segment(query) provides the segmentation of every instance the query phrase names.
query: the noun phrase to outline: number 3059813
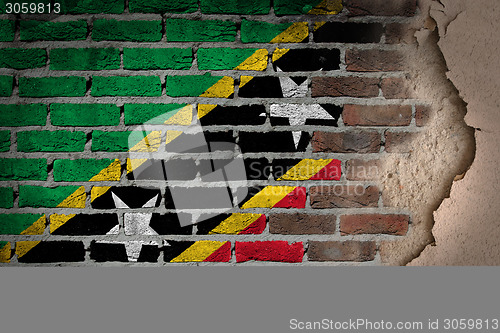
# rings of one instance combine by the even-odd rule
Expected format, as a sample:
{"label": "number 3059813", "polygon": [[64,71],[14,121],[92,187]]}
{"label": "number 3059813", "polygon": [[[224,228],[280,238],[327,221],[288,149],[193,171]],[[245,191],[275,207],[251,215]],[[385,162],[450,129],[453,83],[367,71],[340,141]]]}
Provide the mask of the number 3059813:
{"label": "number 3059813", "polygon": [[42,3],[6,3],[5,13],[10,14],[36,14],[53,13],[57,14],[61,12],[61,7],[60,3],[54,3],[53,5],[49,3],[46,4]]}

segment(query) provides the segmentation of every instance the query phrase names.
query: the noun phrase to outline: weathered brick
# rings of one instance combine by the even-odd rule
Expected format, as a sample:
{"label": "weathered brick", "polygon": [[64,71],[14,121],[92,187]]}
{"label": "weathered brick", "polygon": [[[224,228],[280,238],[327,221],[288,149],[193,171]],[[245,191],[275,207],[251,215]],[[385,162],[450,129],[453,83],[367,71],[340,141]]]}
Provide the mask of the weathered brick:
{"label": "weathered brick", "polygon": [[111,76],[107,77],[101,76],[94,76],[92,82],[91,95],[96,97],[101,96],[161,96],[162,90],[160,77],[156,76],[127,76],[129,77]]}
{"label": "weathered brick", "polygon": [[198,0],[167,0],[169,1],[161,0],[129,0],[129,8],[130,12],[149,13],[189,13],[194,12],[198,10]]}
{"label": "weathered brick", "polygon": [[54,49],[50,51],[50,70],[105,70],[120,69],[120,53],[118,49],[112,48],[66,48],[62,49]]}
{"label": "weathered brick", "polygon": [[78,159],[76,160],[55,160],[53,173],[55,181],[101,181],[105,180],[116,181],[120,179],[121,167],[118,160],[106,159]]}
{"label": "weathered brick", "polygon": [[[213,76],[209,73],[204,75],[182,76],[168,76],[166,80],[166,94],[173,97],[178,97],[191,96],[195,97],[203,95],[206,97],[217,97],[226,98],[233,94],[234,90],[234,81],[231,77]],[[222,80],[224,80],[224,84],[219,88],[214,91],[213,96],[208,96],[204,93],[211,87]]]}
{"label": "weathered brick", "polygon": [[[93,131],[92,136],[92,151],[124,152],[128,151],[143,139],[143,138],[151,133],[151,131],[127,131],[121,132],[115,131],[111,132],[99,131]],[[148,142],[153,149],[154,145],[154,142]],[[155,133],[159,133],[158,131]]]}
{"label": "weathered brick", "polygon": [[346,22],[316,22],[314,26],[314,41],[319,43],[326,42],[349,43],[379,43],[384,30],[382,23],[368,23]]}
{"label": "weathered brick", "polygon": [[[18,258],[18,262],[23,263],[46,263],[69,262],[83,262],[85,259],[85,248],[83,242],[79,241],[18,241],[16,244],[16,251]],[[30,249],[26,254],[24,248],[28,248]]]}
{"label": "weathered brick", "polygon": [[344,105],[344,110],[342,114],[342,118],[345,125],[350,126],[407,126],[410,124],[412,116],[412,110],[410,105],[369,105],[371,106],[363,105]]}
{"label": "weathered brick", "polygon": [[145,48],[124,48],[123,59],[124,65],[124,69],[135,70],[144,70],[167,69],[186,70],[190,68],[193,60],[192,49],[172,48],[155,48],[151,49]]}
{"label": "weathered brick", "polygon": [[5,131],[0,131],[0,152],[5,152],[10,150],[10,144],[11,132],[7,130],[3,130]]}
{"label": "weathered brick", "polygon": [[[262,71],[267,68],[268,51],[264,49],[243,49],[221,48],[200,48],[197,53],[198,67],[201,70],[230,70],[234,69],[247,70],[255,70]],[[243,63],[253,55],[254,55],[249,63]]]}
{"label": "weathered brick", "polygon": [[413,16],[416,11],[416,0],[398,0],[394,1],[378,0],[344,0],[344,7],[349,10],[349,15],[352,16]]}
{"label": "weathered brick", "polygon": [[201,9],[201,13],[212,14],[236,14],[245,15],[268,14],[270,10],[270,0],[202,0],[200,1]]}
{"label": "weathered brick", "polygon": [[142,20],[126,21],[120,21],[112,19],[100,19],[95,21],[94,20],[92,35],[92,39],[96,41],[110,40],[111,41],[122,41],[145,42],[157,42],[161,40],[162,36],[162,24],[161,20],[149,21]]}
{"label": "weathered brick", "polygon": [[[182,109],[188,105],[186,104],[125,104],[124,109],[125,125],[138,125],[151,122],[154,118],[154,124],[163,124],[169,119]],[[191,121],[192,117],[186,114],[186,122]],[[184,122],[181,119],[180,122]]]}
{"label": "weathered brick", "polygon": [[379,176],[381,172],[381,167],[380,160],[369,160],[353,159],[346,162],[346,179],[350,180],[361,181],[376,180]]}
{"label": "weathered brick", "polygon": [[83,20],[64,22],[59,22],[41,21],[32,20],[28,21],[20,21],[20,41],[35,41],[37,40],[52,41],[86,40],[87,36],[87,22]]}
{"label": "weathered brick", "polygon": [[[307,22],[285,23],[275,24],[259,21],[255,21],[243,20],[241,27],[241,41],[244,43],[295,43],[307,41],[309,30]],[[288,32],[284,33],[288,28],[292,29]]]}
{"label": "weathered brick", "polygon": [[13,20],[0,20],[0,42],[11,42],[14,40],[15,34],[15,21]]}
{"label": "weathered brick", "polygon": [[116,105],[110,104],[50,104],[50,117],[52,125],[59,126],[81,126],[85,127],[90,126],[109,126],[118,125],[120,121],[120,109]]}
{"label": "weathered brick", "polygon": [[21,77],[19,80],[19,96],[24,97],[81,97],[85,95],[87,89],[86,86],[86,79],[83,77],[69,76],[67,77]]}
{"label": "weathered brick", "polygon": [[47,159],[17,159],[5,158],[0,160],[0,180],[47,180]]}
{"label": "weathered brick", "polygon": [[359,214],[357,215],[343,215],[340,219],[340,229],[341,235],[372,234],[386,234],[402,236],[406,235],[409,225],[409,216],[405,215],[379,214]]}
{"label": "weathered brick", "polygon": [[334,185],[332,186],[314,186],[310,188],[310,201],[311,207],[316,209],[333,208],[354,208],[377,207],[379,198],[379,189],[375,186],[370,186],[366,187],[362,185]]}
{"label": "weathered brick", "polygon": [[[223,242],[203,240],[193,242],[185,241],[169,241],[171,240],[165,242],[164,253],[164,262],[229,262],[231,258],[231,242]],[[189,248],[189,251],[185,250]]]}
{"label": "weathered brick", "polygon": [[409,85],[411,85],[407,79],[397,78],[384,78],[381,82],[381,87],[383,95],[386,99],[402,99],[413,98],[413,92]]}
{"label": "weathered brick", "polygon": [[417,105],[415,109],[416,113],[415,114],[416,126],[420,127],[428,125],[430,120],[431,112],[431,107],[429,106],[421,105]]}
{"label": "weathered brick", "polygon": [[65,200],[78,190],[81,186],[60,186],[51,188],[40,186],[19,186],[19,207],[44,207],[53,208],[57,207],[62,208],[84,208],[86,196],[85,191],[81,192],[78,198],[74,198],[71,202],[65,202]]}
{"label": "weathered brick", "polygon": [[42,126],[46,124],[47,114],[47,106],[43,104],[0,104],[0,123],[3,126],[10,126],[14,127],[21,126],[35,126],[37,125]]}
{"label": "weathered brick", "polygon": [[256,261],[267,261],[282,262],[295,263],[302,262],[304,251],[302,242],[298,242],[290,244],[285,241],[259,241],[255,242],[235,242],[235,254],[237,262],[243,262],[255,260]]}
{"label": "weathered brick", "polygon": [[17,133],[17,150],[24,152],[64,152],[83,151],[86,143],[86,136],[84,132],[56,131],[24,131]]}
{"label": "weathered brick", "polygon": [[387,50],[369,49],[365,50],[353,49],[348,49],[346,52],[346,63],[348,71],[363,72],[392,71],[400,71],[405,69],[405,60],[403,55],[400,51],[392,50]]}
{"label": "weathered brick", "polygon": [[415,44],[417,40],[415,36],[416,29],[407,24],[394,23],[390,23],[386,25],[385,31],[386,43],[393,44]]}
{"label": "weathered brick", "polygon": [[12,94],[14,80],[12,76],[0,76],[0,97],[10,97]]}
{"label": "weathered brick", "polygon": [[414,146],[419,143],[416,140],[418,133],[410,132],[385,132],[385,151],[389,153],[407,153],[412,151]]}
{"label": "weathered brick", "polygon": [[108,0],[104,1],[100,0],[66,0],[61,3],[61,13],[68,14],[95,14],[102,13],[115,14],[119,14],[123,13],[125,8],[125,4],[123,0]]}
{"label": "weathered brick", "polygon": [[14,197],[14,193],[13,188],[9,187],[0,187],[0,208],[11,208],[13,207]]}
{"label": "weathered brick", "polygon": [[314,215],[299,213],[294,214],[273,214],[269,216],[269,232],[273,234],[334,234],[336,227],[336,215]]}
{"label": "weathered brick", "polygon": [[46,221],[45,220],[45,215],[41,214],[0,214],[0,234],[19,235],[21,234],[26,235],[38,235],[42,234],[45,228]]}
{"label": "weathered brick", "polygon": [[376,132],[350,132],[344,133],[322,132],[314,132],[312,142],[313,152],[355,153],[376,153],[380,151],[381,141],[380,134]]}
{"label": "weathered brick", "polygon": [[0,241],[0,263],[10,263],[10,258],[11,260],[12,254],[11,243],[7,241]]}
{"label": "weathered brick", "polygon": [[201,21],[197,20],[179,19],[166,19],[166,32],[167,40],[171,42],[187,42],[191,41],[198,42],[231,42],[235,41],[236,33],[236,27],[235,22],[215,20],[205,20]]}
{"label": "weathered brick", "polygon": [[379,94],[379,78],[354,77],[312,77],[312,96],[315,97],[329,96],[336,97],[346,96],[351,97],[377,97]]}
{"label": "weathered brick", "polygon": [[344,261],[361,262],[374,260],[377,248],[375,242],[369,241],[345,241],[341,242],[337,241],[310,241],[307,253],[308,259],[311,261]]}
{"label": "weathered brick", "polygon": [[26,69],[30,69],[42,67],[46,65],[47,61],[47,55],[45,49],[33,48],[2,48],[0,51],[0,68]]}

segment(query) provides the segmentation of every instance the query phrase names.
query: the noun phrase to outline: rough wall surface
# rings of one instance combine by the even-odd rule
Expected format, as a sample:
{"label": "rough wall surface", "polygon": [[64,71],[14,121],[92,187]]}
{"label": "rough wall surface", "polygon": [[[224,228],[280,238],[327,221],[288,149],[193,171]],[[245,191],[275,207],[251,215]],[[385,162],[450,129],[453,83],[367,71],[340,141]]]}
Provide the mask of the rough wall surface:
{"label": "rough wall surface", "polygon": [[[60,15],[1,15],[2,42],[0,62],[1,180],[0,258],[7,265],[111,265],[238,264],[405,264],[431,242],[432,211],[439,205],[455,176],[466,171],[475,153],[470,130],[463,121],[465,107],[445,75],[446,68],[429,23],[425,3],[418,8],[415,1],[273,1],[254,1],[251,6],[245,1],[133,1],[87,1],[62,3]],[[247,169],[244,177],[230,167],[238,162]]]}
{"label": "rough wall surface", "polygon": [[500,265],[500,233],[499,176],[497,171],[500,154],[498,142],[500,142],[500,101],[498,93],[500,77],[499,54],[500,37],[498,33],[500,26],[500,11],[496,2],[484,0],[471,2],[442,0],[431,7],[430,15],[435,19],[440,29],[440,39],[438,44],[442,52],[449,70],[447,75],[459,91],[460,95],[467,104],[466,124],[475,128],[476,152],[474,161],[462,180],[454,182],[449,198],[444,201],[434,214],[435,224],[432,231],[435,238],[435,246],[428,246],[417,259],[412,261],[410,265]]}

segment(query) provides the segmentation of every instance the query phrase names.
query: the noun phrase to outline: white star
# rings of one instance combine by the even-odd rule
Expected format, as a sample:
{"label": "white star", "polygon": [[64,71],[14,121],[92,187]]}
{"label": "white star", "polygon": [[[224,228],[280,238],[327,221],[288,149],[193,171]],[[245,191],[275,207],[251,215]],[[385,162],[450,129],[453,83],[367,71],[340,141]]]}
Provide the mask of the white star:
{"label": "white star", "polygon": [[[306,97],[308,89],[308,83],[306,79],[302,84],[298,85],[289,77],[279,77],[280,85],[282,90],[283,96],[283,97],[287,98],[294,97]],[[278,73],[283,71],[278,67],[276,67]]]}
{"label": "white star", "polygon": [[[273,104],[270,108],[270,113],[271,117],[277,117],[288,118],[290,125],[294,126],[305,125],[306,119],[330,119],[334,120],[335,118],[328,113],[321,105],[317,104]],[[301,135],[302,131],[292,131],[293,138],[296,149],[297,148]]]}

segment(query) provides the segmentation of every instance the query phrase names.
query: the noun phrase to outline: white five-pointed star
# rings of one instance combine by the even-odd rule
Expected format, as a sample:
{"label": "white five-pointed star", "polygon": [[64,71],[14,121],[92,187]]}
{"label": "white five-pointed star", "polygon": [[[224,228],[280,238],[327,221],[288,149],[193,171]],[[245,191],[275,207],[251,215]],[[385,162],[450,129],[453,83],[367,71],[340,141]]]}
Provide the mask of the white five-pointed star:
{"label": "white five-pointed star", "polygon": [[[149,224],[153,215],[152,213],[129,213],[124,214],[125,232],[126,235],[158,235],[158,233],[151,228]],[[98,243],[119,244],[124,244],[129,262],[136,262],[138,259],[143,245],[158,245],[158,243],[154,241],[127,241],[123,242],[117,241],[101,241]],[[116,195],[112,192],[112,197],[116,208],[131,208]],[[158,195],[156,195],[141,207],[143,208],[150,208],[154,207],[156,200],[157,202]],[[107,235],[111,235],[118,234],[119,230],[119,226],[117,225],[108,232]]]}

